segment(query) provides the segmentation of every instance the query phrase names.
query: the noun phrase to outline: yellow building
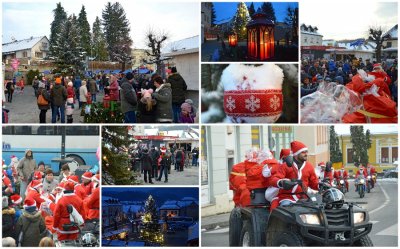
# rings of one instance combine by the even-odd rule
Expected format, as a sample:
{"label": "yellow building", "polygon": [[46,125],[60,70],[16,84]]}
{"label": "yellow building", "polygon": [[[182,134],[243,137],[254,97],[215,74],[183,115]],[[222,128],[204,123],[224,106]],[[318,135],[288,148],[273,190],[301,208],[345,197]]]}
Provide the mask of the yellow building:
{"label": "yellow building", "polygon": [[[368,152],[369,162],[376,168],[377,172],[381,172],[384,170],[392,169],[396,167],[395,163],[397,163],[398,159],[398,133],[381,133],[371,134],[372,145]],[[343,158],[343,163],[349,172],[355,172],[355,168],[353,162],[353,153],[352,144],[350,140],[350,135],[339,135],[339,142],[342,150]]]}

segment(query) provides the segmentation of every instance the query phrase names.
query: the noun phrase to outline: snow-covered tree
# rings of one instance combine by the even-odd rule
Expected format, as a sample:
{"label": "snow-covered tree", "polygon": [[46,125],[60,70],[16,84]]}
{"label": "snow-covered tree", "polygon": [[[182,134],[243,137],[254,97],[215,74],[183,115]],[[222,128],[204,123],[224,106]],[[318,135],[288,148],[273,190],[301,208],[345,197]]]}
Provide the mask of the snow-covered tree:
{"label": "snow-covered tree", "polygon": [[83,4],[77,20],[79,25],[80,33],[80,45],[83,49],[84,52],[86,52],[86,55],[89,56],[91,55],[91,38],[90,27],[89,23],[87,19],[87,14],[84,6]]}
{"label": "snow-covered tree", "polygon": [[157,65],[157,74],[162,75],[164,75],[164,65],[162,60],[161,62],[161,49],[164,42],[168,39],[168,35],[167,32],[157,32],[151,29],[150,28],[147,32],[146,36],[147,40],[147,45],[150,49],[152,51],[146,51],[147,55],[152,57],[152,61]]}
{"label": "snow-covered tree", "polygon": [[93,51],[92,58],[93,56],[95,60],[103,61],[107,61],[108,57],[106,42],[99,17],[96,17],[95,21],[93,24],[93,28],[92,43]]}
{"label": "snow-covered tree", "polygon": [[146,200],[144,213],[142,217],[141,216],[142,222],[142,227],[140,235],[142,239],[149,243],[149,245],[154,245],[151,243],[155,243],[159,245],[163,245],[164,241],[163,235],[161,232],[161,225],[159,224],[159,220],[157,212],[157,207],[155,201],[151,195],[150,194],[147,200]]}
{"label": "snow-covered tree", "polygon": [[122,64],[122,70],[125,70],[125,65],[131,61],[131,46],[133,42],[130,36],[130,24],[125,12],[121,4],[117,2],[112,4],[109,1],[102,12],[102,23],[104,30],[106,40],[107,44],[107,49],[111,60],[119,62]]}
{"label": "snow-covered tree", "polygon": [[57,39],[56,39],[61,32],[61,26],[67,19],[67,14],[62,6],[61,7],[61,2],[57,3],[56,7],[53,11],[54,15],[54,18],[51,24],[50,36],[49,41],[50,42],[49,47],[49,54],[52,59],[54,53],[55,47],[57,47],[58,46],[57,41]]}
{"label": "snow-covered tree", "polygon": [[238,35],[238,39],[242,40],[247,38],[247,31],[246,26],[250,20],[251,19],[246,4],[243,2],[239,2],[238,5],[235,15],[233,18],[232,25],[232,30]]}

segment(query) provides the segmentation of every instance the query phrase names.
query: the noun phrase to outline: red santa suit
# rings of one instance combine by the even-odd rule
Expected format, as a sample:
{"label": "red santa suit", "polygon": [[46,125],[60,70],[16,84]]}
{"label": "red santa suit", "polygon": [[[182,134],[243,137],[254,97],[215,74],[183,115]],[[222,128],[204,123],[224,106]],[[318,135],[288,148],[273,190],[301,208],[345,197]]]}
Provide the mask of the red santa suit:
{"label": "red santa suit", "polygon": [[[229,189],[233,191],[233,200],[235,204],[235,206],[243,206],[240,201],[241,199],[242,191],[245,196],[243,198],[244,202],[249,203],[250,203],[250,194],[246,186],[246,185],[245,162],[241,162],[237,164],[235,164],[232,168],[232,170],[229,177]],[[247,194],[244,193],[244,191],[247,191]],[[249,198],[245,198],[246,195]]]}
{"label": "red santa suit", "polygon": [[[355,178],[359,178],[357,177],[360,176],[362,174],[363,174],[366,179],[367,177],[367,172],[363,166],[360,166],[360,167],[356,174]],[[361,171],[362,169],[362,172]]]}
{"label": "red santa suit", "polygon": [[371,175],[371,176],[376,173],[376,171],[375,167],[371,166],[373,165],[368,165],[367,170],[367,175]]}
{"label": "red santa suit", "polygon": [[83,203],[81,199],[73,193],[74,185],[70,182],[65,183],[65,190],[63,196],[57,203],[55,208],[53,225],[53,229],[57,231],[57,236],[60,241],[65,240],[77,240],[79,233],[79,228],[73,228],[66,232],[63,227],[64,224],[71,224],[70,218],[70,214],[68,213],[67,206],[72,205],[83,218],[85,215],[83,207]]}
{"label": "red santa suit", "polygon": [[[288,167],[285,163],[280,167],[276,173],[271,176],[271,185],[280,188],[277,198],[278,201],[273,203],[271,206],[271,210],[277,207],[279,201],[279,205],[284,199],[293,203],[304,197],[302,194],[303,190],[301,186],[297,185],[288,190],[283,189],[279,184],[280,181],[285,179],[287,180],[294,179],[303,180],[303,186],[306,191],[310,187],[311,189],[318,190],[318,179],[315,173],[314,168],[311,163],[305,161],[302,165],[298,165],[294,162],[292,167]],[[291,148],[294,156],[296,156],[304,151],[308,150],[306,146],[300,142],[294,140],[291,144]]]}
{"label": "red santa suit", "polygon": [[95,219],[99,219],[99,191],[100,193],[99,187],[98,187],[94,189],[92,194],[85,200],[87,200],[87,204],[86,204],[88,212],[86,218],[88,220]]}
{"label": "red santa suit", "polygon": [[10,194],[14,193],[13,192],[13,190],[12,186],[11,181],[7,176],[5,171],[3,170],[2,182],[2,186],[4,190],[1,192],[5,193],[3,192]]}
{"label": "red santa suit", "polygon": [[42,203],[46,201],[41,197],[41,192],[40,194],[39,188],[43,186],[42,182],[38,180],[34,180],[31,182],[31,186],[27,191],[26,198],[30,198],[34,200],[36,203],[38,209],[39,209]]}
{"label": "red santa suit", "polygon": [[338,184],[339,182],[342,177],[345,182],[346,188],[348,192],[349,186],[349,184],[347,178],[348,180],[348,173],[344,168],[343,166],[340,171],[335,171],[334,176]]}

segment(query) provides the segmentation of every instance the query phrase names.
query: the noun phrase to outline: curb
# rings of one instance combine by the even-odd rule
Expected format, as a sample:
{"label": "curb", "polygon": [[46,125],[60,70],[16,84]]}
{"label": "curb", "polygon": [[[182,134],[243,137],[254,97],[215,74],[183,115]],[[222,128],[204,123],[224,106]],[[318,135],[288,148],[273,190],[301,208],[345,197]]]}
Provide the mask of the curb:
{"label": "curb", "polygon": [[228,227],[229,225],[229,221],[221,221],[223,222],[219,222],[203,225],[202,224],[201,229],[204,229],[208,231],[209,230],[213,230],[217,227],[219,226],[220,227]]}

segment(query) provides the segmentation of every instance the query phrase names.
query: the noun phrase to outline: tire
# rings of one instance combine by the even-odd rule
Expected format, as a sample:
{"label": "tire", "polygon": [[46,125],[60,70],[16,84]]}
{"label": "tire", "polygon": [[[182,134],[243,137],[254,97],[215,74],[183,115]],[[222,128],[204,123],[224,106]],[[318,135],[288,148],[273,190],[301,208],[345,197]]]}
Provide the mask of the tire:
{"label": "tire", "polygon": [[353,244],[353,246],[362,247],[372,247],[374,246],[372,241],[371,240],[368,235],[367,235],[363,237],[357,241],[356,240]]}
{"label": "tire", "polygon": [[245,220],[243,223],[243,226],[241,231],[240,238],[239,246],[244,247],[253,247],[254,245],[254,236],[252,225],[250,221],[249,220]]}
{"label": "tire", "polygon": [[371,187],[371,183],[369,182],[367,186],[367,193],[370,193]]}
{"label": "tire", "polygon": [[363,198],[364,196],[364,186],[363,185],[359,185],[359,194],[360,198]]}
{"label": "tire", "polygon": [[303,238],[296,232],[285,232],[280,234],[273,240],[272,245],[274,247],[301,247],[305,246],[305,244]]}
{"label": "tire", "polygon": [[235,208],[231,211],[229,221],[229,246],[232,247],[236,247],[240,245],[240,238],[243,224],[241,214],[240,208]]}

